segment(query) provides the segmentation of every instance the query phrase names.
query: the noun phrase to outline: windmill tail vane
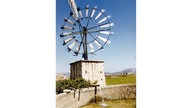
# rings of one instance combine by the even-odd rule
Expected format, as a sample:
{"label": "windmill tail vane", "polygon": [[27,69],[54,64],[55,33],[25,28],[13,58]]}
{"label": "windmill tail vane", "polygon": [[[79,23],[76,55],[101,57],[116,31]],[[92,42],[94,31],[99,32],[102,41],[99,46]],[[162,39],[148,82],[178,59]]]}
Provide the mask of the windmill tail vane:
{"label": "windmill tail vane", "polygon": [[77,9],[76,5],[75,0],[68,0],[68,3],[72,11],[75,15],[75,17],[79,18],[77,11]]}

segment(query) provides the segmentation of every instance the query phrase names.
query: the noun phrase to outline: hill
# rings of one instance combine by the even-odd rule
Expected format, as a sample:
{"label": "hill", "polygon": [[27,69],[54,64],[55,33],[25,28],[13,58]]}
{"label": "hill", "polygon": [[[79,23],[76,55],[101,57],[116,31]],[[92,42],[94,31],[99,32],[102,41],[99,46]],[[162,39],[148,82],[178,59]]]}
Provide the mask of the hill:
{"label": "hill", "polygon": [[125,69],[121,71],[110,73],[112,72],[105,72],[105,75],[116,75],[129,74],[136,74],[136,68],[128,68],[126,69]]}
{"label": "hill", "polygon": [[69,75],[68,74],[60,73],[56,73],[56,80],[61,80],[69,78]]}

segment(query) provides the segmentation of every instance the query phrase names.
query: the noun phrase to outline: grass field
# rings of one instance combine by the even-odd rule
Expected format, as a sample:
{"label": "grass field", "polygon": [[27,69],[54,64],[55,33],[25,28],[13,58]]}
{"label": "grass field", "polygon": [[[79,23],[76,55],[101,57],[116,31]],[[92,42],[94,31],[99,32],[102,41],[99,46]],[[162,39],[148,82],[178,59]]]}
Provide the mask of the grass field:
{"label": "grass field", "polygon": [[120,75],[106,76],[106,84],[108,85],[123,84],[135,84],[136,82],[136,75],[135,74],[133,75]]}

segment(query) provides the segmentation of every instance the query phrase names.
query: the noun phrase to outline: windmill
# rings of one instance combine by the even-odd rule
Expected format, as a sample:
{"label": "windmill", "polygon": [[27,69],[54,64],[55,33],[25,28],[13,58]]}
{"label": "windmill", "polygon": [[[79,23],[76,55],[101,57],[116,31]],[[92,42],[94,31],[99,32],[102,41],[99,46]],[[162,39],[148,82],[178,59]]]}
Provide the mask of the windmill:
{"label": "windmill", "polygon": [[70,7],[71,11],[68,17],[64,18],[64,23],[61,27],[62,31],[62,33],[60,33],[60,37],[63,38],[63,45],[67,46],[68,53],[69,52],[73,52],[74,54],[72,55],[77,56],[81,54],[84,59],[84,60],[77,61],[72,63],[70,63],[70,77],[71,79],[75,79],[79,77],[81,77],[92,82],[98,81],[99,86],[106,86],[104,71],[103,64],[104,61],[98,61],[88,60],[88,54],[93,54],[100,50],[104,50],[104,45],[109,44],[112,42],[109,40],[110,36],[114,34],[111,30],[111,27],[115,26],[113,22],[112,24],[109,20],[111,16],[105,13],[105,9],[101,9],[100,11],[97,6],[91,7],[88,6],[90,5],[87,5],[83,7],[77,7],[75,1],[73,0],[68,0],[68,3]]}
{"label": "windmill", "polygon": [[114,26],[114,23],[111,23],[109,19],[110,19],[111,16],[106,14],[104,9],[99,10],[97,7],[98,6],[90,7],[87,4],[84,8],[79,7],[77,8],[76,4],[74,0],[68,0],[68,3],[71,9],[70,15],[68,17],[64,18],[64,25],[62,25],[61,30],[62,28],[62,32],[60,35],[61,38],[63,38],[63,45],[67,46],[68,53],[72,51],[74,56],[79,56],[77,55],[82,54],[82,58],[84,58],[84,60],[88,60],[88,54],[93,54],[98,51],[104,49],[104,45],[106,44],[110,44],[111,42],[109,39],[110,36],[114,34],[111,30],[111,27]]}

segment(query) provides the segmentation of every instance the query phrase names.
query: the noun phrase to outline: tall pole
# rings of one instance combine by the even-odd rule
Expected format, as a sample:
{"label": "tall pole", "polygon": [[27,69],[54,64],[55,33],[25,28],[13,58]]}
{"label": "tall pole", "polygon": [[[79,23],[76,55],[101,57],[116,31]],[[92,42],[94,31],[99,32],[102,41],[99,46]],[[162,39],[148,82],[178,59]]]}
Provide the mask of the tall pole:
{"label": "tall pole", "polygon": [[88,60],[87,46],[87,28],[85,27],[83,27],[83,45],[84,51],[83,56],[84,60]]}

